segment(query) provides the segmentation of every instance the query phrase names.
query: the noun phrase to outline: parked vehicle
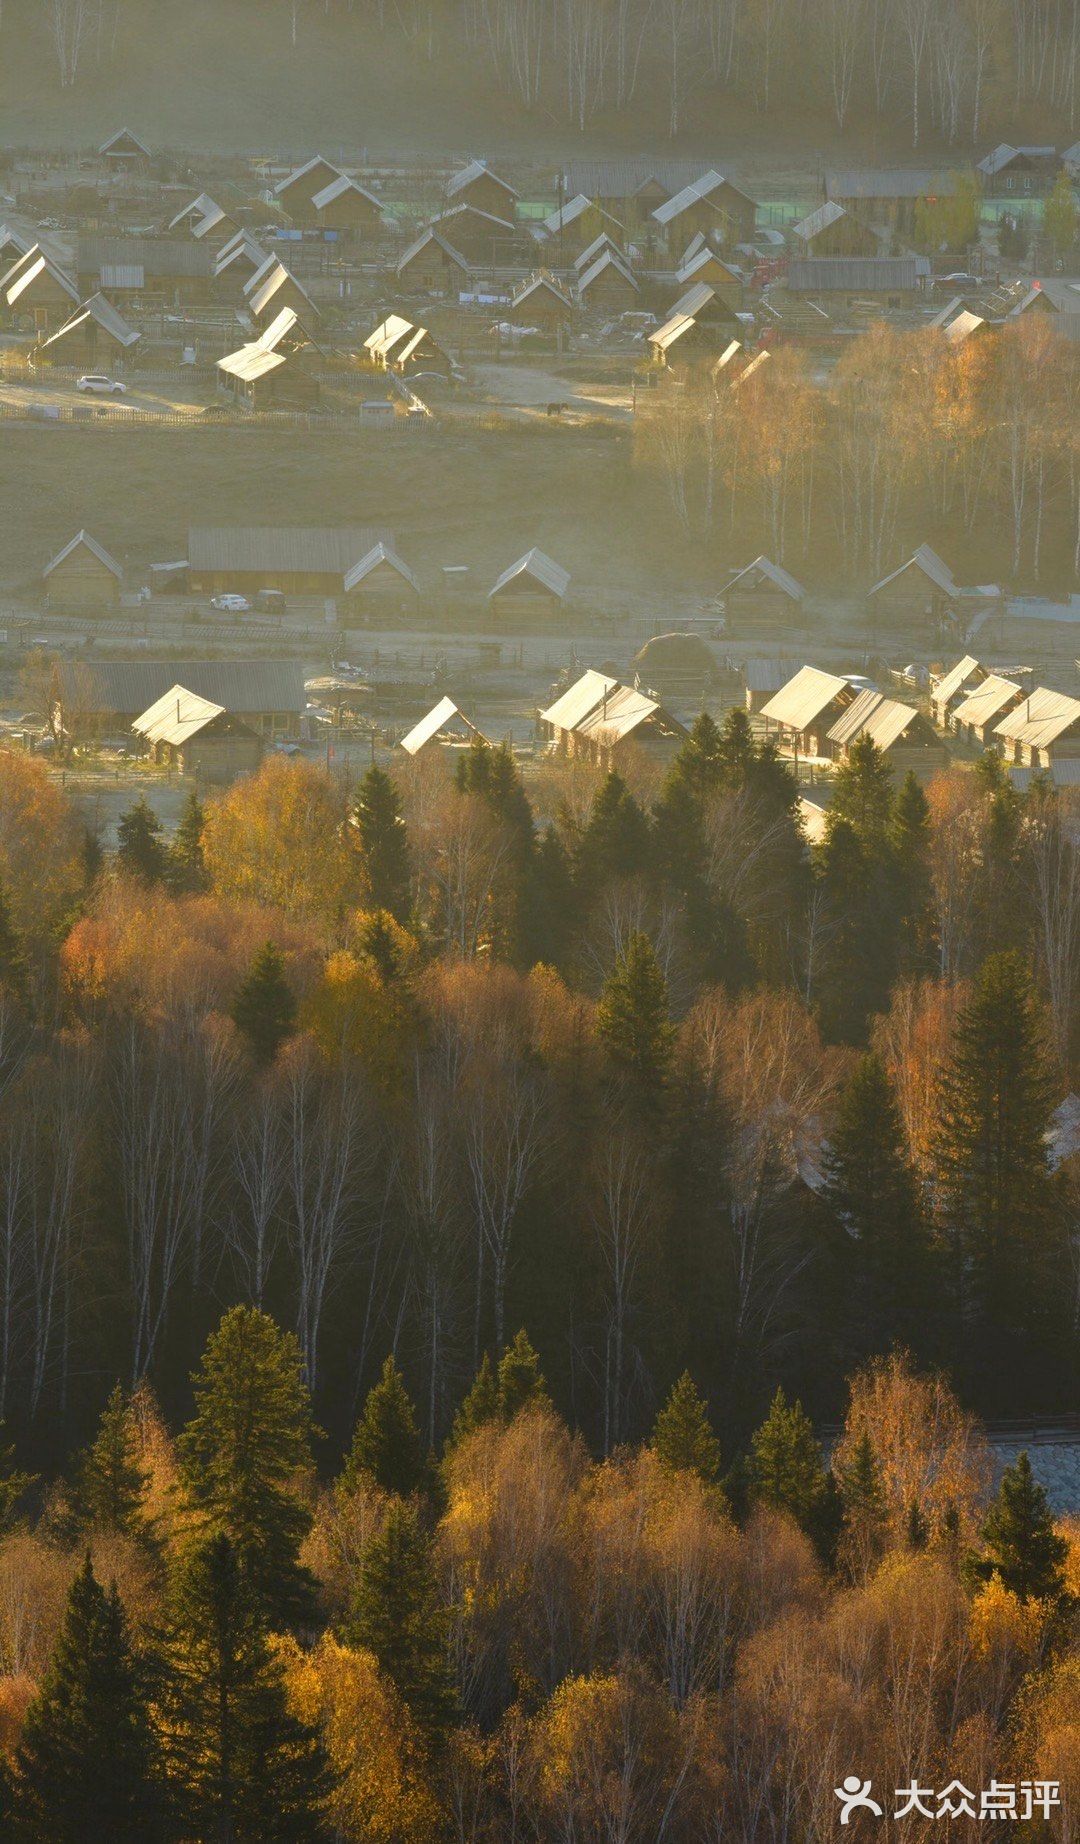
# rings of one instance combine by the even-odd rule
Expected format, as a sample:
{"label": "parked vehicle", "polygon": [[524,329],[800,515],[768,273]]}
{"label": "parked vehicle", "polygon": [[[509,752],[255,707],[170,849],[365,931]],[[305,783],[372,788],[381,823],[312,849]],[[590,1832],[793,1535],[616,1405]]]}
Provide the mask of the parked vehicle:
{"label": "parked vehicle", "polygon": [[248,598],[242,595],[233,593],[224,593],[211,598],[210,607],[215,610],[232,614],[248,612],[251,608],[251,603]]}
{"label": "parked vehicle", "polygon": [[127,394],[127,385],[119,380],[113,379],[104,374],[86,374],[78,378],[76,388],[81,392],[110,395]]}

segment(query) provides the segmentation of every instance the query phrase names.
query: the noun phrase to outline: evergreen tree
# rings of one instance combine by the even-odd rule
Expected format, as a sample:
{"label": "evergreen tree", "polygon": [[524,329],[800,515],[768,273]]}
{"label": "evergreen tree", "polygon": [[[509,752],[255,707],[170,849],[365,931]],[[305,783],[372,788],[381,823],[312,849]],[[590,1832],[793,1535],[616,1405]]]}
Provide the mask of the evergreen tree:
{"label": "evergreen tree", "polygon": [[639,1101],[652,1108],[659,1104],[669,1076],[675,1034],[669,1018],[667,985],[648,936],[639,932],[632,934],[605,984],[598,1003],[596,1017],[598,1033],[615,1068]]}
{"label": "evergreen tree", "polygon": [[879,854],[885,848],[893,815],[894,801],[891,770],[885,756],[869,735],[862,735],[852,743],[834,774],[828,821],[843,820],[849,824],[863,848]]}
{"label": "evergreen tree", "polygon": [[577,880],[582,889],[592,893],[614,880],[641,875],[648,869],[650,853],[649,827],[644,812],[619,775],[612,770],[594,796],[588,820],[581,834],[575,858]]}
{"label": "evergreen tree", "polygon": [[421,1527],[415,1506],[398,1500],[392,1504],[381,1533],[369,1544],[363,1558],[349,1625],[349,1642],[370,1650],[399,1693],[429,1745],[437,1748],[447,1737],[455,1716],[455,1698],[449,1664],[447,1615],[439,1600],[430,1542]]}
{"label": "evergreen tree", "polygon": [[384,986],[392,985],[405,975],[410,961],[417,951],[415,939],[384,908],[367,913],[360,921],[357,930],[357,944],[359,951],[375,968]]}
{"label": "evergreen tree", "polygon": [[148,883],[158,882],[165,878],[169,865],[168,853],[163,840],[161,823],[144,796],[140,796],[122,815],[118,823],[117,863],[128,873]]}
{"label": "evergreen tree", "polygon": [[684,1372],[674,1385],[665,1404],[658,1414],[653,1433],[652,1446],[659,1459],[669,1470],[695,1473],[705,1484],[714,1484],[719,1476],[721,1460],[720,1445],[711,1427],[707,1407],[688,1372]]}
{"label": "evergreen tree", "polygon": [[154,1769],[155,1756],[143,1675],[133,1656],[115,1584],[108,1594],[98,1584],[88,1555],[70,1590],[63,1622],[45,1678],[27,1714],[18,1754],[18,1804],[26,1844],[146,1844],[163,1835],[163,1802]]}
{"label": "evergreen tree", "polygon": [[975,1572],[986,1580],[994,1573],[1019,1599],[1060,1600],[1065,1588],[1063,1566],[1068,1554],[1068,1541],[1057,1533],[1044,1488],[1035,1480],[1026,1450],[1021,1452],[1015,1462],[1004,1471],[998,1493],[980,1532],[989,1554],[975,1562]]}
{"label": "evergreen tree", "polygon": [[466,1439],[480,1428],[498,1420],[501,1415],[502,1406],[499,1384],[489,1355],[485,1352],[473,1383],[460,1405],[454,1420],[449,1444],[453,1446]]}
{"label": "evergreen tree", "polygon": [[5,887],[0,880],[0,987],[6,987],[17,1000],[26,1001],[29,987],[29,970],[22,939],[13,918]]}
{"label": "evergreen tree", "polygon": [[817,1532],[828,1488],[821,1449],[808,1418],[797,1400],[789,1405],[782,1388],[778,1388],[766,1420],[752,1436],[750,1467],[752,1486],[760,1502],[788,1513],[808,1534]]}
{"label": "evergreen tree", "polygon": [[501,1413],[509,1421],[524,1407],[549,1401],[545,1380],[540,1369],[539,1357],[522,1327],[510,1345],[506,1346],[498,1366],[498,1390]]}
{"label": "evergreen tree", "polygon": [[569,955],[577,918],[578,898],[570,857],[553,825],[548,824],[539,840],[530,863],[524,901],[524,941],[525,959],[531,966],[540,963],[556,967],[564,965]]}
{"label": "evergreen tree", "polygon": [[111,1393],[100,1418],[97,1435],[84,1456],[79,1470],[76,1496],[80,1516],[88,1529],[125,1535],[144,1541],[150,1536],[143,1508],[148,1475],[139,1462],[136,1434],[129,1404],[118,1382]]}
{"label": "evergreen tree", "polygon": [[[695,719],[687,739],[672,762],[665,782],[664,795],[677,788],[682,789],[698,802],[724,785],[732,754],[737,753],[738,745],[733,742],[726,750],[718,726],[708,713],[702,712]],[[733,711],[728,714],[728,724],[735,715]]]}
{"label": "evergreen tree", "polygon": [[181,1475],[189,1504],[205,1530],[227,1533],[260,1607],[273,1626],[287,1626],[307,1618],[313,1604],[314,1582],[298,1558],[312,1519],[300,1492],[311,1467],[312,1422],[309,1395],[303,1380],[299,1346],[293,1334],[280,1330],[269,1316],[248,1306],[230,1308],[208,1341],[199,1372],[194,1376],[195,1412],[177,1442]]}
{"label": "evergreen tree", "polygon": [[942,1077],[937,1142],[937,1178],[943,1218],[953,1246],[958,1280],[963,1289],[964,1317],[992,1389],[1006,1385],[1014,1411],[1016,1376],[1007,1358],[1026,1364],[1028,1380],[1038,1350],[1052,1350],[1059,1292],[1055,1265],[1062,1254],[1054,1188],[1048,1169],[1045,1137],[1056,1095],[1055,1076],[1031,979],[1018,953],[990,956],[976,979],[971,999],[956,1024],[954,1047]]}
{"label": "evergreen tree", "polygon": [[911,1342],[925,1336],[933,1291],[931,1244],[920,1214],[915,1183],[908,1163],[901,1115],[884,1065],[877,1055],[867,1054],[860,1060],[841,1093],[824,1160],[825,1180],[824,1196],[852,1242],[858,1289],[848,1317],[853,1332],[851,1357],[861,1358],[885,1349],[896,1337]]}
{"label": "evergreen tree", "polygon": [[425,1477],[425,1457],[413,1405],[393,1356],[388,1355],[379,1381],[368,1393],[344,1469],[345,1483],[351,1487],[357,1484],[361,1475],[366,1474],[386,1491],[406,1496],[419,1489]]}
{"label": "evergreen tree", "polygon": [[850,1562],[864,1570],[882,1553],[887,1533],[887,1503],[878,1460],[869,1433],[864,1429],[856,1443],[849,1462],[839,1474],[838,1483],[843,1512],[843,1531]]}
{"label": "evergreen tree", "polygon": [[265,1620],[246,1568],[228,1537],[221,1531],[195,1544],[181,1565],[171,1591],[163,1653],[162,1711],[165,1764],[178,1807],[180,1836],[203,1840],[227,1840],[232,1844],[306,1844],[323,1836],[322,1809],[330,1784],[317,1734],[288,1712],[280,1666],[268,1642]]}
{"label": "evergreen tree", "polygon": [[256,1062],[264,1067],[272,1064],[282,1044],[295,1028],[297,1008],[295,997],[285,977],[283,955],[269,939],[256,954],[250,970],[236,993],[232,1009],[233,1020],[250,1042]]}
{"label": "evergreen tree", "polygon": [[373,908],[385,910],[399,922],[406,921],[410,907],[411,875],[411,852],[399,794],[390,776],[373,764],[360,782],[354,814],[370,903]]}
{"label": "evergreen tree", "polygon": [[902,971],[909,974],[926,974],[933,970],[934,962],[930,852],[931,833],[929,803],[914,773],[908,771],[894,802],[891,824],[893,879],[900,925],[899,962]]}
{"label": "evergreen tree", "polygon": [[825,840],[817,855],[816,870],[820,883],[826,923],[821,972],[818,982],[818,1006],[823,1034],[832,1041],[855,1043],[865,1040],[867,1017],[885,1008],[894,971],[898,928],[890,897],[891,871],[889,860],[876,845],[865,843],[849,820],[830,811]]}
{"label": "evergreen tree", "polygon": [[196,789],[192,788],[188,793],[177,828],[169,848],[169,869],[170,881],[174,889],[186,893],[204,890],[207,884],[203,853],[204,810],[198,798]]}
{"label": "evergreen tree", "polygon": [[0,1421],[0,1535],[9,1528],[20,1502],[37,1482],[37,1476],[17,1467],[14,1445],[3,1441],[3,1423]]}
{"label": "evergreen tree", "polygon": [[[1025,934],[1026,875],[1024,866],[1023,801],[1006,777],[999,757],[989,751],[975,767],[989,793],[982,825],[980,890],[976,914],[983,954],[988,955],[1021,949]],[[990,760],[997,764],[996,769],[989,769]]]}

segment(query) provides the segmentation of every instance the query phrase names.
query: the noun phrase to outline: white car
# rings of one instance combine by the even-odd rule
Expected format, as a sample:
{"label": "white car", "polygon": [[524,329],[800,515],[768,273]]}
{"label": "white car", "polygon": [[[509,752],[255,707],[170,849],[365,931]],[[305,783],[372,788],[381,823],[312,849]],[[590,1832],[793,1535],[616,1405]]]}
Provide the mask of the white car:
{"label": "white car", "polygon": [[232,593],[226,593],[211,598],[210,606],[214,609],[222,612],[235,613],[249,612],[251,605],[250,601],[243,595]]}
{"label": "white car", "polygon": [[113,379],[104,374],[86,374],[78,379],[76,387],[80,392],[113,395],[127,393],[127,385],[121,381]]}

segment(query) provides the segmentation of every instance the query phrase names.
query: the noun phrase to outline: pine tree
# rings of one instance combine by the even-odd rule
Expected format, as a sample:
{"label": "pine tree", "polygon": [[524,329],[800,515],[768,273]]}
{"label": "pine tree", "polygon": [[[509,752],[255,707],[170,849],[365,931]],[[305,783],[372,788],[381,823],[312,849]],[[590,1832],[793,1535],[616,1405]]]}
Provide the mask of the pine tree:
{"label": "pine tree", "polygon": [[285,977],[283,955],[269,939],[257,953],[248,974],[238,989],[232,1008],[232,1019],[249,1040],[256,1062],[264,1067],[272,1064],[282,1044],[295,1028],[297,1007],[295,997]]}
{"label": "pine tree", "polygon": [[22,938],[15,925],[5,887],[0,880],[0,988],[6,987],[17,1000],[25,1001],[29,987],[29,970]]}
{"label": "pine tree", "polygon": [[1066,1586],[1063,1566],[1068,1554],[1068,1541],[1057,1533],[1044,1488],[1035,1480],[1026,1450],[1021,1452],[1015,1462],[1004,1471],[998,1493],[980,1532],[989,1554],[975,1563],[975,1572],[985,1579],[998,1574],[1005,1587],[1021,1599],[1060,1600]]}
{"label": "pine tree", "polygon": [[715,720],[707,713],[702,711],[695,719],[687,739],[672,762],[665,783],[664,794],[675,788],[683,789],[699,802],[706,796],[719,790],[724,784],[733,756],[738,753],[739,743],[735,740],[731,722],[734,712],[729,712],[725,727],[728,738],[726,746]]}
{"label": "pine tree", "polygon": [[130,1406],[118,1382],[110,1395],[101,1416],[96,1438],[83,1457],[78,1476],[76,1495],[80,1517],[88,1529],[124,1535],[147,1542],[150,1533],[143,1506],[149,1475],[139,1462],[138,1447]]}
{"label": "pine tree", "polygon": [[523,905],[524,940],[523,945],[525,962],[530,965],[543,964],[559,968],[567,961],[577,920],[578,898],[570,857],[554,826],[549,824],[539,839],[529,865]]}
{"label": "pine tree", "polygon": [[539,1358],[525,1331],[521,1327],[510,1345],[506,1347],[499,1362],[497,1375],[500,1410],[504,1418],[510,1421],[523,1407],[549,1403],[545,1380],[541,1372]]}
{"label": "pine tree", "polygon": [[449,1445],[453,1446],[468,1438],[479,1429],[500,1419],[502,1406],[499,1385],[489,1355],[485,1352],[473,1383],[460,1405],[454,1420]]}
{"label": "pine tree", "polygon": [[720,1445],[710,1424],[707,1407],[688,1372],[684,1372],[672,1389],[656,1420],[652,1441],[654,1451],[665,1466],[674,1471],[695,1473],[705,1484],[714,1484],[719,1476],[721,1460]]}
{"label": "pine tree", "polygon": [[425,1457],[413,1405],[393,1356],[389,1355],[385,1361],[380,1379],[368,1393],[360,1419],[357,1424],[344,1471],[345,1484],[353,1488],[365,1474],[385,1491],[407,1496],[421,1487],[425,1474]]}
{"label": "pine tree", "polygon": [[439,1598],[430,1542],[421,1527],[415,1506],[398,1500],[392,1504],[381,1532],[368,1546],[362,1564],[351,1614],[348,1636],[351,1643],[370,1650],[399,1693],[429,1745],[437,1748],[447,1737],[455,1716],[455,1698],[449,1665],[447,1616]]}
{"label": "pine tree", "polygon": [[189,1504],[205,1530],[227,1533],[259,1604],[274,1627],[302,1622],[313,1608],[313,1579],[299,1561],[300,1546],[311,1525],[311,1515],[300,1493],[311,1466],[312,1419],[309,1395],[303,1380],[300,1351],[294,1335],[279,1329],[271,1318],[254,1308],[239,1305],[228,1311],[206,1345],[200,1371],[194,1376],[195,1412],[177,1442],[181,1474]]}
{"label": "pine tree", "polygon": [[264,1617],[244,1566],[228,1537],[220,1532],[197,1543],[183,1560],[172,1588],[167,1614],[161,1694],[165,1767],[174,1791],[181,1836],[243,1844],[303,1844],[323,1837],[322,1808],[330,1783],[318,1736],[287,1710],[281,1667],[269,1645]]}
{"label": "pine tree", "polygon": [[839,1473],[838,1484],[843,1510],[843,1535],[850,1562],[864,1572],[883,1550],[887,1532],[887,1503],[877,1456],[869,1433],[864,1429],[856,1443],[848,1463]]}
{"label": "pine tree", "polygon": [[370,904],[373,908],[386,910],[399,922],[406,921],[410,907],[411,875],[411,852],[399,794],[389,775],[373,764],[360,782],[354,814]]}
{"label": "pine tree", "polygon": [[867,1016],[885,1009],[894,972],[899,929],[891,892],[891,864],[880,843],[865,842],[848,819],[830,809],[825,840],[815,858],[828,925],[823,970],[818,982],[820,1016],[823,1033],[833,1041],[857,1043],[865,1039]]}
{"label": "pine tree", "polygon": [[42,1685],[27,1714],[18,1754],[18,1802],[26,1844],[146,1844],[163,1835],[164,1804],[154,1770],[155,1752],[142,1673],[131,1652],[123,1611],[115,1586],[106,1594],[97,1581],[88,1555],[71,1588],[61,1630]]}
{"label": "pine tree", "polygon": [[908,771],[896,797],[891,822],[891,840],[894,886],[900,923],[899,962],[902,972],[922,975],[933,970],[934,962],[930,853],[931,833],[929,803],[913,771]]}
{"label": "pine tree", "polygon": [[595,794],[588,820],[581,834],[575,858],[576,878],[581,888],[590,893],[617,879],[633,877],[647,870],[650,856],[649,828],[644,812],[619,775],[612,770]]}
{"label": "pine tree", "polygon": [[169,876],[173,888],[180,892],[189,893],[205,889],[207,884],[203,853],[204,810],[193,787],[187,795],[178,826],[169,848]]}
{"label": "pine tree", "polygon": [[144,796],[140,796],[122,815],[118,823],[117,863],[130,874],[149,884],[165,879],[169,864],[168,853],[163,840],[161,823]]}
{"label": "pine tree", "polygon": [[898,1336],[907,1342],[924,1335],[933,1289],[931,1244],[919,1212],[916,1188],[908,1162],[901,1116],[886,1069],[878,1055],[868,1054],[860,1060],[842,1091],[825,1153],[825,1197],[852,1242],[858,1289],[848,1317],[853,1332],[851,1356],[862,1357],[881,1351]]}
{"label": "pine tree", "polygon": [[659,1104],[668,1080],[675,1034],[669,1018],[667,985],[648,936],[639,932],[631,935],[602,990],[596,1013],[597,1029],[614,1067],[638,1099],[651,1108]]}
{"label": "pine tree", "polygon": [[850,825],[864,848],[879,851],[885,847],[893,815],[894,801],[891,770],[885,756],[870,736],[862,735],[852,744],[833,777],[832,792],[829,808],[829,818],[843,819]]}
{"label": "pine tree", "polygon": [[783,1389],[778,1387],[767,1418],[752,1436],[750,1470],[755,1495],[765,1504],[788,1513],[806,1532],[815,1534],[827,1491],[827,1480],[821,1449],[799,1401],[788,1404]]}

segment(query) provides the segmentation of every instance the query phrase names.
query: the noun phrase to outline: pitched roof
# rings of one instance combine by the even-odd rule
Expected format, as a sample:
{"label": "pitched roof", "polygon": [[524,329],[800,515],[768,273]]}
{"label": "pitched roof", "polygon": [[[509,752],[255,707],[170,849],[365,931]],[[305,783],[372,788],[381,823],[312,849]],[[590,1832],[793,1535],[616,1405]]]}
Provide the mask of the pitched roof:
{"label": "pitched roof", "polygon": [[161,742],[178,748],[199,733],[217,718],[225,715],[225,707],[188,690],[180,683],[175,684],[132,722],[132,730],[150,744]]}
{"label": "pitched roof", "polygon": [[[89,668],[89,691],[98,713],[120,715],[143,712],[176,684],[231,711],[253,713],[279,712],[299,715],[307,708],[302,666],[299,661],[259,659],[247,661],[230,660],[160,661],[142,659],[125,661],[94,661]],[[85,700],[87,668],[74,661],[62,661],[60,669],[62,691]]]}
{"label": "pitched roof", "polygon": [[312,203],[315,209],[321,212],[350,192],[355,193],[373,206],[381,214],[381,202],[374,194],[354,179],[344,174],[340,174],[313,196]]}
{"label": "pitched roof", "polygon": [[23,295],[42,277],[48,278],[74,301],[79,302],[78,289],[69,276],[65,273],[44,254],[39,254],[30,261],[25,260],[16,277],[6,289],[6,297],[9,307],[14,308]]}
{"label": "pitched roof", "polygon": [[1060,312],[1060,307],[1049,292],[1038,283],[1034,283],[1021,299],[1009,311],[1009,318],[1019,317],[1034,306],[1040,306],[1045,310]]}
{"label": "pitched roof", "polygon": [[593,241],[574,258],[574,268],[580,273],[590,267],[605,250],[611,251],[625,266],[628,260],[624,252],[606,232],[601,232]]}
{"label": "pitched roof", "polygon": [[929,274],[929,261],[926,257],[906,256],[899,258],[840,256],[828,257],[793,258],[788,266],[787,287],[794,292],[863,291],[869,293],[893,291],[914,291],[920,277]]}
{"label": "pitched roof", "polygon": [[192,239],[140,237],[88,234],[78,236],[75,268],[80,275],[99,273],[110,265],[141,266],[148,275],[187,278],[209,277],[212,269],[212,253],[206,245]]}
{"label": "pitched roof", "polygon": [[318,154],[291,171],[275,186],[274,195],[278,196],[317,169],[323,169],[333,178],[341,177],[340,169]]}
{"label": "pitched roof", "polygon": [[966,655],[936,682],[931,691],[931,704],[942,705],[951,701],[977,674],[985,676],[985,670],[974,656]]}
{"label": "pitched roof", "polygon": [[384,529],[365,527],[316,528],[283,524],[267,528],[236,526],[191,526],[188,537],[188,563],[192,571],[287,572],[306,572],[343,575],[379,541],[392,543],[392,535]]}
{"label": "pitched roof", "polygon": [[801,602],[806,594],[804,588],[792,575],[763,555],[759,555],[756,559],[733,575],[722,589],[720,594],[726,594],[745,578],[752,575],[766,578],[794,601]]}
{"label": "pitched roof", "polygon": [[834,200],[829,200],[792,226],[790,234],[807,244],[822,231],[837,222],[849,216],[845,209]]}
{"label": "pitched roof", "polygon": [[637,293],[639,285],[624,262],[611,248],[604,250],[579,277],[576,285],[579,294],[584,294],[607,269],[612,269]]}
{"label": "pitched roof", "polygon": [[742,282],[742,277],[739,271],[725,261],[706,244],[696,250],[692,255],[686,256],[676,273],[676,279],[680,284],[690,282],[699,271],[707,267],[719,266],[735,282]]}
{"label": "pitched roof", "polygon": [[989,177],[994,177],[1009,166],[1018,157],[1047,159],[1056,155],[1056,148],[1051,145],[1030,145],[1016,146],[1006,143],[1001,143],[977,163],[977,169]]}
{"label": "pitched roof", "polygon": [[119,580],[122,576],[121,565],[83,528],[49,561],[41,575],[46,578],[75,551],[79,548],[85,548]]}
{"label": "pitched roof", "polygon": [[451,228],[476,220],[483,226],[494,226],[497,231],[517,235],[517,227],[514,222],[482,209],[466,201],[438,213],[431,221],[431,226],[440,225]]}
{"label": "pitched roof", "polygon": [[395,348],[403,342],[413,329],[414,323],[399,314],[391,314],[363,341],[363,348],[374,359],[387,360]]}
{"label": "pitched roof", "polygon": [[413,572],[390,546],[380,541],[367,552],[344,576],[343,586],[345,593],[353,590],[379,566],[384,564],[395,572],[419,595],[420,589],[418,580]]}
{"label": "pitched roof", "polygon": [[804,730],[825,712],[832,703],[853,691],[847,678],[804,665],[795,675],[762,709],[762,715],[798,732]]}
{"label": "pitched roof", "polygon": [[172,231],[187,220],[191,220],[190,227],[192,236],[198,239],[206,235],[219,224],[228,221],[224,210],[204,191],[178,212],[168,224],[167,229]]}
{"label": "pitched roof", "polygon": [[644,724],[655,720],[664,731],[677,735],[685,735],[685,727],[656,701],[637,689],[620,684],[613,693],[582,720],[576,727],[575,734],[589,737],[602,745],[610,745],[624,739]]}
{"label": "pitched roof", "polygon": [[743,190],[714,169],[710,169],[695,180],[685,186],[653,211],[652,216],[655,222],[665,225],[675,220],[695,204],[711,200],[713,194],[722,186],[729,186],[750,203],[755,203]]}
{"label": "pitched roof", "polygon": [[558,730],[574,731],[581,722],[618,688],[619,680],[589,668],[547,709],[540,713],[542,720]]}
{"label": "pitched roof", "polygon": [[982,727],[1000,715],[1013,700],[1021,696],[1021,686],[997,674],[990,674],[963,700],[953,713],[954,724]]}
{"label": "pitched roof", "polygon": [[253,273],[265,267],[269,259],[264,248],[246,230],[239,230],[217,252],[214,263],[214,276],[219,276],[236,262],[245,261],[249,263]]}
{"label": "pitched roof", "polygon": [[100,292],[91,296],[44,344],[45,349],[64,339],[92,321],[125,349],[137,343],[141,337],[140,332],[130,326],[111,302]]}
{"label": "pitched roof", "polygon": [[867,594],[874,595],[912,568],[917,569],[934,583],[947,597],[958,594],[958,587],[950,569],[931,547],[925,544],[920,546],[910,558],[875,584]]}
{"label": "pitched roof", "polygon": [[314,345],[294,309],[286,307],[281,309],[256,341],[248,343],[217,361],[217,369],[225,375],[235,377],[245,382],[252,382],[286,364],[292,353],[284,353],[278,350],[283,341],[291,336]]}
{"label": "pitched roof", "polygon": [[867,688],[860,692],[828,732],[829,739],[841,747],[846,747],[862,736],[869,736],[880,750],[886,750],[906,732],[920,714],[914,707],[888,697],[874,689]]}
{"label": "pitched roof", "polygon": [[660,352],[666,352],[698,324],[693,316],[675,312],[660,326],[647,335],[648,343]]}
{"label": "pitched roof", "polygon": [[995,726],[994,734],[1018,744],[1036,749],[1048,747],[1080,723],[1080,700],[1047,688],[1038,688],[1025,698]]}
{"label": "pitched roof", "polygon": [[750,658],[743,665],[743,677],[746,688],[754,692],[777,692],[791,680],[794,664],[784,658]]}
{"label": "pitched roof", "polygon": [[864,167],[826,172],[825,189],[828,198],[838,200],[847,198],[880,199],[916,199],[930,195],[952,196],[956,190],[957,176],[929,169]]}
{"label": "pitched roof", "polygon": [[120,151],[120,144],[127,142],[131,152],[150,158],[150,151],[142,141],[127,127],[121,129],[108,138],[98,149],[99,156],[106,155],[113,151]]}
{"label": "pitched roof", "polygon": [[473,159],[462,169],[453,175],[449,181],[446,190],[448,198],[452,198],[484,176],[490,178],[500,185],[517,200],[520,196],[516,189],[498,175],[482,159]]}
{"label": "pitched roof", "polygon": [[489,600],[520,576],[528,576],[560,599],[564,597],[570,581],[569,573],[537,547],[533,547],[499,576],[488,595]]}
{"label": "pitched roof", "polygon": [[469,268],[468,259],[456,250],[444,236],[429,227],[422,232],[406,249],[398,260],[395,271],[399,274],[430,243],[437,245],[451,261],[467,273]]}
{"label": "pitched roof", "polygon": [[944,337],[950,345],[960,345],[973,335],[987,329],[989,324],[984,318],[962,307],[943,327]]}
{"label": "pitched roof", "polygon": [[543,229],[550,235],[555,235],[561,230],[565,230],[575,223],[590,210],[596,210],[607,222],[617,224],[619,229],[624,228],[612,215],[604,211],[586,193],[580,192],[543,220]]}
{"label": "pitched roof", "polygon": [[307,291],[287,267],[279,260],[270,258],[268,267],[253,274],[245,285],[244,292],[249,298],[249,306],[253,315],[261,316],[283,289],[290,287],[297,290],[314,316],[319,318],[319,310]]}
{"label": "pitched roof", "polygon": [[401,741],[399,746],[414,756],[428,743],[444,732],[456,733],[462,736],[476,736],[486,741],[477,727],[461,711],[449,696],[445,696],[414,727]]}
{"label": "pitched roof", "polygon": [[527,281],[512,297],[511,308],[516,308],[537,292],[544,291],[556,298],[561,304],[569,309],[572,304],[559,283],[546,274],[539,274]]}

